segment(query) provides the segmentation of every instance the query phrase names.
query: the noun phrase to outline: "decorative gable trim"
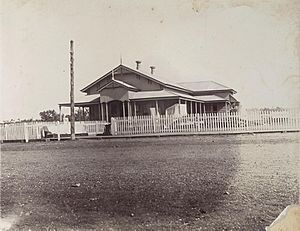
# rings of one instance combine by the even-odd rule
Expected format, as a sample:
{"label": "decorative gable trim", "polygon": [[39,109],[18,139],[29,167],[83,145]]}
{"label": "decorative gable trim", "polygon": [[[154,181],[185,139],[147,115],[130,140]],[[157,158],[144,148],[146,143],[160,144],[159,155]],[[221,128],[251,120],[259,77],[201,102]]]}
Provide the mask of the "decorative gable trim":
{"label": "decorative gable trim", "polygon": [[135,87],[131,85],[119,80],[113,79],[102,87],[97,90],[97,92],[99,92],[106,88],[110,85],[114,83],[118,84],[119,85],[120,85],[128,90],[137,92],[138,91],[140,90]]}

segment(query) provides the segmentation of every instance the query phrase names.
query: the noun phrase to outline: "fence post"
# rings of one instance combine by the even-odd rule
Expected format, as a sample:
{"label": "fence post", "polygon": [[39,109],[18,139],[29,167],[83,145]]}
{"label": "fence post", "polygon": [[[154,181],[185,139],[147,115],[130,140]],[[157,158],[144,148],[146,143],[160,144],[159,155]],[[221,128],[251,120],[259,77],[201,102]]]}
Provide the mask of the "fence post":
{"label": "fence post", "polygon": [[[153,132],[156,133],[156,116],[150,116],[152,117],[153,125]],[[146,131],[146,133],[147,133],[147,132]]]}
{"label": "fence post", "polygon": [[248,131],[249,133],[249,113],[250,112],[246,111],[245,116],[246,122],[245,126],[247,127],[245,128],[247,132]]}
{"label": "fence post", "polygon": [[8,140],[8,135],[7,128],[7,124],[5,124],[4,127],[5,136],[5,140]]}
{"label": "fence post", "polygon": [[39,133],[39,127],[37,123],[33,124],[35,125],[36,133],[36,139],[39,139],[40,134]]}
{"label": "fence post", "polygon": [[59,142],[61,137],[60,136],[60,121],[57,121],[57,139]]}
{"label": "fence post", "polygon": [[28,143],[29,139],[28,128],[27,127],[27,123],[24,123],[24,134],[25,142]]}
{"label": "fence post", "polygon": [[117,134],[116,129],[116,121],[112,116],[111,121],[111,133],[112,135],[116,135]]}

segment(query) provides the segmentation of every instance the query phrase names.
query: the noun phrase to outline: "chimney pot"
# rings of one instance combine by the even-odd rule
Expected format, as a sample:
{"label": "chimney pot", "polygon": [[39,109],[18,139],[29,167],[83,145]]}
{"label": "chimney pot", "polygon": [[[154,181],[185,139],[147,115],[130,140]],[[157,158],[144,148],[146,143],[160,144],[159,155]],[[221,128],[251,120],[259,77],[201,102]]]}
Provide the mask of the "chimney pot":
{"label": "chimney pot", "polygon": [[152,76],[154,73],[155,66],[150,66]]}
{"label": "chimney pot", "polygon": [[139,69],[141,62],[142,61],[136,61],[136,70],[140,70]]}

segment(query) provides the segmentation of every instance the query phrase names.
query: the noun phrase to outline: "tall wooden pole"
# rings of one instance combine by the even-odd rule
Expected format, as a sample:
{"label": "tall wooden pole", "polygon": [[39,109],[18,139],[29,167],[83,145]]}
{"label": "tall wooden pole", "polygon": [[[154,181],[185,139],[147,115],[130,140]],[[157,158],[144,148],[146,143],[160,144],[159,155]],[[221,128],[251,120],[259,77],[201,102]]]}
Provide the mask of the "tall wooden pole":
{"label": "tall wooden pole", "polygon": [[71,40],[70,43],[70,101],[71,109],[70,107],[71,113],[70,111],[71,117],[71,140],[75,140],[75,113],[74,106],[75,108],[74,97],[74,61],[73,54],[74,56],[73,44],[73,40]]}

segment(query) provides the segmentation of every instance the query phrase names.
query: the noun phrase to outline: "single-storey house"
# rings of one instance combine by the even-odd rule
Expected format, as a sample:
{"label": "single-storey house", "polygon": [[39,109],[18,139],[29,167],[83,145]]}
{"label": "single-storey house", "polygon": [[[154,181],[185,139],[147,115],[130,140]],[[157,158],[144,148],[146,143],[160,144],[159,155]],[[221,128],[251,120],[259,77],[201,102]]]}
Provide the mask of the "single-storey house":
{"label": "single-storey house", "polygon": [[[157,76],[153,72],[155,67],[151,67],[151,74],[144,73],[139,69],[140,62],[137,62],[137,68],[133,69],[121,64],[85,87],[81,91],[87,95],[94,95],[95,97],[91,100],[83,102],[75,102],[75,107],[89,108],[89,119],[94,120],[109,121],[113,117],[122,117],[146,115],[159,115],[174,114],[183,115],[195,113],[206,113],[229,112],[232,110],[237,110],[239,103],[233,96],[236,92],[234,89],[212,81],[185,82],[175,83],[165,80]],[[70,107],[70,103],[61,103],[58,107]]]}

